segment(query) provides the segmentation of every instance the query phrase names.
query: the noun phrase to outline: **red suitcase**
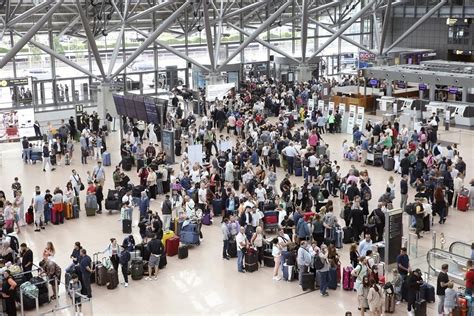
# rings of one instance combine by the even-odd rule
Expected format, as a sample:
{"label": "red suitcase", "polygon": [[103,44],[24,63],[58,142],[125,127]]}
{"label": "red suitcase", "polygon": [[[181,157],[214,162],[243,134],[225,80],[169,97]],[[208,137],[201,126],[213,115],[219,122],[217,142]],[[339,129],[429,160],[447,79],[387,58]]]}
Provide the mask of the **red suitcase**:
{"label": "red suitcase", "polygon": [[17,136],[18,134],[18,129],[15,127],[8,127],[6,130],[6,134],[9,136]]}
{"label": "red suitcase", "polygon": [[465,212],[469,209],[469,196],[462,195],[458,195],[457,206],[458,210]]}
{"label": "red suitcase", "polygon": [[166,240],[166,255],[169,256],[173,256],[177,255],[179,250],[180,238],[176,236]]}

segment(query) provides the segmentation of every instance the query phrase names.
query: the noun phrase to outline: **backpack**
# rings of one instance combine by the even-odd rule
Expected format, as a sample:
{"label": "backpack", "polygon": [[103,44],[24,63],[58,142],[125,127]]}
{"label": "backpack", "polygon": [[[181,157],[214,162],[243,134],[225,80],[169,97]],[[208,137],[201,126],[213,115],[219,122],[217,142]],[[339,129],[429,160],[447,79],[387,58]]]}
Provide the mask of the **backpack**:
{"label": "backpack", "polygon": [[320,190],[317,195],[317,201],[320,202],[324,201],[324,196],[321,190]]}
{"label": "backpack", "polygon": [[374,216],[375,224],[377,225],[381,225],[382,223],[382,218],[377,214],[378,213],[374,211]]}
{"label": "backpack", "polygon": [[314,263],[313,261],[314,268],[315,270],[319,270],[323,268],[324,268],[324,264],[320,256],[318,255],[317,254],[314,258]]}
{"label": "backpack", "polygon": [[415,203],[411,203],[406,205],[404,211],[409,215],[415,215],[416,213],[416,205]]}
{"label": "backpack", "polygon": [[370,188],[367,186],[366,186],[362,188],[361,192],[362,198],[363,198],[369,201],[372,199],[372,196]]}

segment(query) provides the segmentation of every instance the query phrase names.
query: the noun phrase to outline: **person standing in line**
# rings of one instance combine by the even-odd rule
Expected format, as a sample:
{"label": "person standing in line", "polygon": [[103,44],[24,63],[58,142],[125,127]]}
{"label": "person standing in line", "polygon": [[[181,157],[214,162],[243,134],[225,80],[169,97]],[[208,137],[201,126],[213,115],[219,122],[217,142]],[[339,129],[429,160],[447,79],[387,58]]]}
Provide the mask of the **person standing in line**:
{"label": "person standing in line", "polygon": [[403,211],[404,210],[407,204],[408,194],[408,176],[407,174],[403,174],[400,183],[400,195],[401,193],[400,207]]}
{"label": "person standing in line", "polygon": [[321,282],[320,287],[320,292],[321,296],[329,296],[328,292],[327,291],[329,280],[329,271],[330,267],[328,259],[328,255],[327,246],[323,244],[320,249],[321,249],[319,255],[321,261],[324,265],[319,271],[321,280],[319,281]]}
{"label": "person standing in line", "polygon": [[82,248],[80,251],[80,256],[81,256],[79,264],[79,271],[81,272],[82,280],[83,288],[82,286],[83,294],[90,298],[92,297],[91,286],[91,274],[95,272],[92,268],[92,262],[91,258],[87,254],[87,253],[86,249]]}
{"label": "person standing in line", "polygon": [[409,256],[407,254],[407,249],[404,247],[402,247],[396,261],[397,263],[397,268],[401,278],[404,282],[406,278],[411,269],[410,266],[409,260]]}
{"label": "person standing in line", "polygon": [[407,303],[408,315],[413,316],[412,309],[416,308],[415,307],[415,302],[418,296],[419,290],[420,292],[420,287],[423,282],[422,278],[421,277],[421,271],[420,269],[416,269],[410,273],[407,279],[408,279],[408,284]]}
{"label": "person standing in line", "polygon": [[230,258],[227,252],[228,251],[228,247],[230,235],[228,224],[229,221],[228,218],[224,218],[223,222],[222,223],[221,228],[223,236],[223,250],[222,255],[224,260],[225,259],[229,260]]}
{"label": "person standing in line", "polygon": [[3,275],[4,279],[2,287],[1,295],[5,302],[5,310],[8,316],[15,316],[17,315],[16,306],[16,300],[15,302],[16,295],[15,295],[17,284],[12,276],[10,270],[4,270]]}
{"label": "person standing in line", "polygon": [[304,240],[300,242],[300,248],[298,249],[297,256],[297,261],[299,272],[299,285],[302,286],[303,273],[304,273],[308,272],[308,268],[310,267],[312,261],[312,257],[309,251],[309,246],[306,240]]}
{"label": "person standing in line", "polygon": [[29,281],[32,277],[31,271],[33,266],[33,254],[32,250],[27,247],[26,243],[22,243],[20,246],[20,250],[21,264],[24,275],[25,281]]}
{"label": "person standing in line", "polygon": [[167,194],[165,197],[165,199],[162,204],[163,223],[164,231],[166,231],[170,229],[171,222],[172,216],[172,205],[169,194],[168,196]]}
{"label": "person standing in line", "polygon": [[44,224],[45,219],[44,214],[45,199],[44,198],[41,194],[40,187],[36,185],[35,190],[35,195],[32,199],[31,204],[34,210],[34,217],[35,225],[36,227],[35,232],[40,232],[41,229],[45,229]]}
{"label": "person standing in line", "polygon": [[51,153],[49,148],[47,144],[45,143],[43,146],[42,150],[43,156],[43,160],[42,164],[43,168],[43,172],[46,172],[46,165],[49,165],[50,170],[53,171],[56,169],[51,165],[50,155]]}
{"label": "person standing in line", "polygon": [[442,270],[438,275],[437,280],[436,295],[437,293],[439,299],[438,304],[438,315],[444,315],[445,293],[448,286],[449,281],[449,277],[447,273],[449,268],[448,264],[443,264],[441,268]]}
{"label": "person standing in line", "polygon": [[123,276],[124,280],[124,284],[123,282],[124,287],[128,287],[128,269],[129,263],[131,256],[129,251],[127,245],[122,244],[121,247],[120,245],[121,249],[119,260],[119,264],[120,263]]}
{"label": "person standing in line", "polygon": [[365,239],[360,242],[359,247],[359,255],[362,256],[366,256],[366,252],[369,250],[372,250],[372,241],[370,235],[371,234],[366,234],[365,237]]}
{"label": "person standing in line", "polygon": [[381,316],[384,304],[384,298],[382,289],[377,285],[377,281],[371,278],[370,283],[370,288],[367,297],[367,299],[371,316]]}
{"label": "person standing in line", "polygon": [[101,186],[104,187],[105,180],[106,178],[105,174],[105,170],[102,165],[102,163],[99,159],[99,161],[97,161],[97,166],[94,168],[93,173],[93,179],[99,183],[100,183]]}
{"label": "person standing in line", "polygon": [[466,282],[465,285],[466,289],[464,294],[473,296],[472,295],[474,292],[474,272],[473,259],[472,261],[471,259],[467,261],[466,268],[467,271],[464,278]]}
{"label": "person standing in line", "polygon": [[245,229],[242,225],[239,232],[236,237],[237,248],[237,252],[238,256],[237,263],[238,272],[245,273],[244,268],[243,270],[244,251],[247,247],[248,242],[245,233]]}
{"label": "person standing in line", "polygon": [[165,254],[163,254],[164,247],[160,239],[158,239],[156,234],[153,234],[152,239],[148,242],[147,247],[148,251],[150,254],[150,258],[148,264],[148,273],[149,273],[148,277],[144,279],[149,281],[153,279],[153,267],[155,271],[155,275],[154,280],[158,280],[158,276],[160,257]]}

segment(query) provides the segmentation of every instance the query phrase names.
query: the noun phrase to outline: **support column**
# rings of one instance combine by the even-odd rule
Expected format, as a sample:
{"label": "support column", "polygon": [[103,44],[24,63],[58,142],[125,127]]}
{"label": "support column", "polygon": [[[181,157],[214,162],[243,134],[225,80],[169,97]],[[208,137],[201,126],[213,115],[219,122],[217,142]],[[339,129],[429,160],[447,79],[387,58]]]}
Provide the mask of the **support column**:
{"label": "support column", "polygon": [[468,88],[466,87],[462,87],[462,102],[467,102],[467,100]]}
{"label": "support column", "polygon": [[108,82],[103,82],[97,86],[97,90],[98,88],[97,95],[97,112],[101,120],[105,120],[106,113],[109,113],[112,117],[117,118],[118,115],[115,106],[112,93],[113,93],[112,84]]}
{"label": "support column", "polygon": [[386,93],[387,91],[387,96],[392,96],[392,81],[388,81],[387,84]]}
{"label": "support column", "polygon": [[435,94],[436,86],[434,84],[430,84],[429,89],[429,101],[435,101]]}
{"label": "support column", "polygon": [[308,64],[300,64],[297,68],[296,76],[296,80],[301,82],[302,81],[308,81],[312,79],[312,76],[310,66],[309,68]]}

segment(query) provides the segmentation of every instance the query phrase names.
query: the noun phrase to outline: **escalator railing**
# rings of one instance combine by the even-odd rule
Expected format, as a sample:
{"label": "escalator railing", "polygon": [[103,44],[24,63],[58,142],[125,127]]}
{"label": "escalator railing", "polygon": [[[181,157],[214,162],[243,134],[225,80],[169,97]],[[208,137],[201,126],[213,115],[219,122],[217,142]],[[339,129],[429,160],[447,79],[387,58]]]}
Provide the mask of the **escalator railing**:
{"label": "escalator railing", "polygon": [[444,264],[448,264],[448,274],[450,279],[459,284],[464,284],[464,274],[465,276],[467,262],[469,258],[462,256],[443,250],[437,248],[433,248],[427,252],[427,258],[428,268],[432,271],[437,275],[441,272],[441,266]]}
{"label": "escalator railing", "polygon": [[472,244],[460,241],[455,241],[457,242],[453,242],[449,247],[449,252],[463,257],[470,258],[471,258],[471,253],[472,251],[471,246]]}

